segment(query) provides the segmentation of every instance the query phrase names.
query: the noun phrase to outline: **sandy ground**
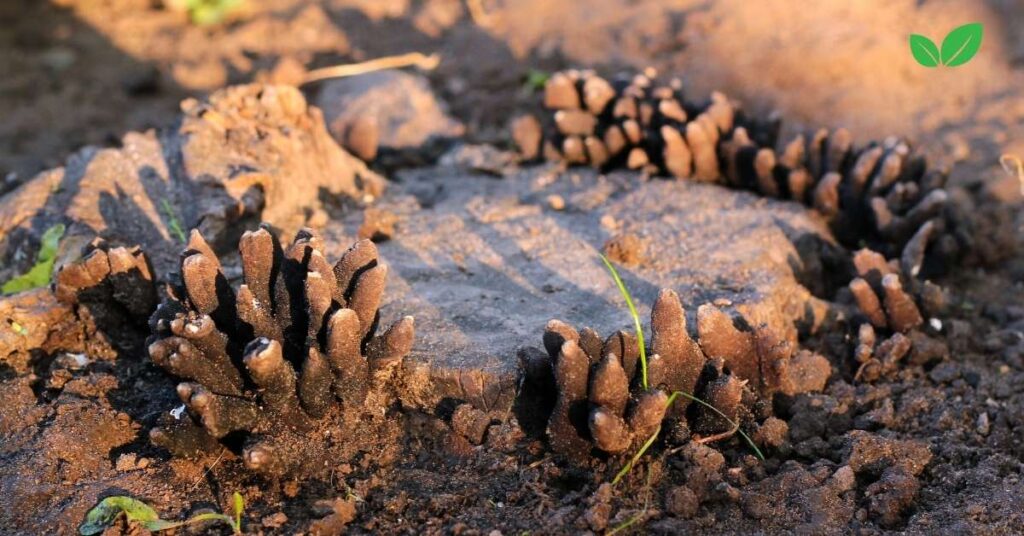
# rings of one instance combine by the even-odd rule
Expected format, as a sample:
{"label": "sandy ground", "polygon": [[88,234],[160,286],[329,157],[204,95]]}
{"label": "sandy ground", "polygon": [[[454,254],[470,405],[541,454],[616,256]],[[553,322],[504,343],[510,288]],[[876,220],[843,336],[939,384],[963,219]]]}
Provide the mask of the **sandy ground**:
{"label": "sandy ground", "polygon": [[[741,441],[654,457],[612,494],[603,486],[619,467],[617,460],[595,460],[584,468],[554,458],[535,434],[524,439],[496,423],[484,447],[474,446],[447,425],[451,407],[402,412],[352,433],[355,455],[314,479],[267,481],[246,473],[231,454],[193,461],[173,460],[146,440],[147,430],[175,400],[172,380],[142,360],[96,361],[81,370],[45,355],[25,374],[0,368],[0,489],[7,490],[0,528],[11,534],[71,533],[97,497],[117,490],[145,498],[169,517],[226,505],[231,492],[239,489],[249,501],[247,532],[292,535],[329,513],[334,499],[336,514],[355,506],[354,533],[510,534],[599,532],[639,515],[641,530],[654,533],[882,533],[888,532],[1010,534],[1019,531],[1024,491],[1024,347],[1022,343],[1024,258],[1018,255],[997,266],[960,268],[942,281],[955,296],[949,318],[952,358],[927,367],[910,367],[891,380],[865,386],[843,370],[823,393],[781,403],[774,411],[789,421],[790,441],[759,466]],[[1013,197],[996,160],[1003,153],[1024,154],[1023,11],[1011,1],[765,2],[674,0],[575,2],[484,0],[487,19],[474,21],[463,3],[455,0],[249,0],[246,12],[222,26],[201,28],[147,0],[17,0],[0,5],[0,151],[0,193],[63,160],[83,145],[114,146],[124,132],[172,124],[182,101],[232,83],[260,80],[294,82],[303,69],[414,51],[441,53],[443,63],[428,76],[434,90],[466,126],[466,140],[508,146],[507,122],[514,112],[535,106],[537,97],[524,83],[531,71],[590,65],[605,72],[649,66],[681,76],[694,96],[722,89],[758,114],[779,110],[789,129],[846,125],[859,141],[895,134],[910,136],[938,162],[951,166],[957,184],[983,183]],[[905,39],[912,31],[938,39],[950,29],[969,20],[985,23],[985,40],[977,59],[957,69],[925,69],[912,62]],[[898,464],[921,454],[924,445],[932,460],[913,478],[887,479],[857,457],[876,452],[883,463]],[[460,179],[408,169],[398,176],[416,196]],[[804,342],[825,352],[846,343],[825,332]],[[356,216],[346,213],[332,233],[349,236]],[[706,501],[694,512],[684,488],[701,491]],[[546,211],[540,198],[516,201]],[[583,187],[601,189],[601,183],[588,174]],[[568,218],[598,221],[588,210]],[[596,234],[583,241],[588,248],[601,247]],[[540,345],[540,331],[522,345]],[[859,466],[855,482],[844,467]]]}

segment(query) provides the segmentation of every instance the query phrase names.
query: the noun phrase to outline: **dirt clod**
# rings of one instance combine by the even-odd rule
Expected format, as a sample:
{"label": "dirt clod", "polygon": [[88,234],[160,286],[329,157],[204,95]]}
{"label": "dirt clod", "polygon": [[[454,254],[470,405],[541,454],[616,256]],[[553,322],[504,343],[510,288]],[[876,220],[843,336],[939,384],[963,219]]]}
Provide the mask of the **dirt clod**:
{"label": "dirt clod", "polygon": [[370,207],[364,210],[364,220],[357,233],[359,238],[372,240],[374,242],[380,242],[388,240],[395,234],[395,228],[398,218],[394,213],[385,209],[375,208]]}
{"label": "dirt clod", "polygon": [[603,247],[604,253],[610,260],[628,266],[635,266],[639,264],[643,261],[644,251],[644,245],[642,240],[636,234],[619,234],[607,241]]}
{"label": "dirt clod", "polygon": [[669,491],[665,499],[665,509],[672,515],[685,519],[690,519],[696,515],[700,506],[700,502],[695,493],[689,487],[683,486],[677,486]]}

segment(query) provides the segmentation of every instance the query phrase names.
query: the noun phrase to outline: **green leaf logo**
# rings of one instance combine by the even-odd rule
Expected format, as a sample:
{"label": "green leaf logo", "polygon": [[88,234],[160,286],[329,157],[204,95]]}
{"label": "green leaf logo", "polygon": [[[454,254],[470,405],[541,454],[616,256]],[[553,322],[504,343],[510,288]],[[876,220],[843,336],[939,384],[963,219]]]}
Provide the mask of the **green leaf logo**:
{"label": "green leaf logo", "polygon": [[962,65],[974,57],[981,45],[983,33],[983,27],[981,23],[971,23],[959,27],[951,31],[944,39],[941,46],[941,57],[943,65],[950,67]]}
{"label": "green leaf logo", "polygon": [[922,66],[932,68],[941,65],[949,67],[955,67],[965,64],[973,58],[980,48],[983,35],[983,25],[979,23],[969,23],[953,29],[942,41],[941,50],[935,43],[925,36],[917,34],[911,34],[909,40],[912,56]]}
{"label": "green leaf logo", "polygon": [[937,67],[940,63],[940,53],[938,47],[929,39],[923,35],[915,34],[911,34],[909,39],[912,54],[915,60],[924,67]]}

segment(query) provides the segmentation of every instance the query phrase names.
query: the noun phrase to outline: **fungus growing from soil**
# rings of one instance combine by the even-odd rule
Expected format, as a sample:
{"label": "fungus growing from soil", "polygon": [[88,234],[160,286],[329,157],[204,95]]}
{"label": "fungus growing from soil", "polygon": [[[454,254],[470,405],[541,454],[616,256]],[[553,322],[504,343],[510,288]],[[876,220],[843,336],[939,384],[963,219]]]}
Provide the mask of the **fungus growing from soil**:
{"label": "fungus growing from soil", "polygon": [[86,306],[98,325],[108,329],[123,330],[126,325],[145,325],[145,320],[157,307],[158,297],[149,260],[139,247],[111,247],[104,239],[96,238],[83,249],[80,257],[61,266],[54,278],[54,294],[63,303]]}
{"label": "fungus growing from soil", "polygon": [[153,442],[179,455],[193,455],[218,448],[218,443],[241,450],[246,467],[263,473],[282,474],[299,471],[309,462],[310,436],[328,416],[355,418],[367,409],[380,408],[388,401],[387,386],[414,343],[413,317],[402,318],[381,334],[377,334],[380,303],[388,268],[379,262],[376,247],[368,240],[357,241],[333,266],[326,260],[320,239],[309,230],[301,230],[287,249],[283,249],[267,226],[243,234],[239,246],[244,281],[235,291],[229,284],[218,258],[195,230],[181,259],[181,283],[151,318],[150,356],[157,364],[184,380],[176,389],[188,413],[151,432]]}
{"label": "fungus growing from soil", "polygon": [[[854,253],[853,260],[857,275],[848,285],[860,314],[853,320],[857,328],[857,340],[854,350],[854,359],[859,365],[854,379],[869,381],[894,374],[905,357],[912,356],[910,360],[919,365],[948,355],[948,349],[943,341],[931,337],[923,332],[926,319],[934,318],[944,311],[946,298],[944,291],[937,285],[919,277],[925,253],[935,228],[933,222],[929,221],[923,225],[907,243],[898,259],[886,260],[880,253],[864,248]],[[892,334],[883,340],[879,340],[878,332]]]}
{"label": "fungus growing from soil", "polygon": [[[789,395],[823,389],[832,369],[824,357],[805,351],[795,351],[794,344],[763,324],[752,332],[738,330],[729,315],[709,303],[698,308],[699,344],[687,331],[685,312],[676,292],[664,288],[652,308],[650,346],[647,350],[647,387],[643,384],[639,344],[635,336],[621,330],[604,339],[590,327],[578,331],[560,320],[549,321],[542,339],[548,355],[556,393],[554,408],[548,420],[547,434],[553,450],[572,457],[586,457],[594,447],[609,454],[619,454],[654,434],[666,418],[683,423],[706,440],[725,437],[734,432],[732,424],[752,417],[747,402],[779,392]],[[692,393],[707,403],[691,405],[689,397],[669,397],[673,392]]]}
{"label": "fungus growing from soil", "polygon": [[569,70],[552,74],[544,86],[543,106],[551,113],[540,121],[530,115],[514,119],[511,133],[523,159],[543,158],[574,164],[588,164],[601,169],[624,167],[677,178],[719,183],[756,192],[769,197],[789,199],[811,206],[824,215],[841,241],[852,245],[864,240],[885,248],[884,254],[895,254],[925,223],[941,215],[948,198],[945,171],[928,168],[924,157],[914,153],[908,143],[895,137],[856,148],[847,129],[820,130],[808,136],[801,135],[780,146],[780,118],[752,118],[745,115],[735,102],[717,91],[705,102],[686,101],[680,79],[659,80],[650,68],[643,73],[607,80],[588,70]]}

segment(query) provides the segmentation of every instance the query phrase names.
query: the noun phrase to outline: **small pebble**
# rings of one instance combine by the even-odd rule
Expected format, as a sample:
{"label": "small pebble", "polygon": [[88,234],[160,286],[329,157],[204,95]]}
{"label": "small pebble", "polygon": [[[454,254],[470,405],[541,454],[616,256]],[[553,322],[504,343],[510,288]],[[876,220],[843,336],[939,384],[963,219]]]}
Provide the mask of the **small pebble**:
{"label": "small pebble", "polygon": [[982,412],[979,416],[976,423],[976,429],[977,433],[983,436],[987,436],[990,432],[990,422],[989,417],[986,412]]}
{"label": "small pebble", "polygon": [[549,195],[547,198],[547,202],[551,209],[558,211],[564,210],[565,206],[565,202],[563,198],[559,195]]}
{"label": "small pebble", "polygon": [[328,213],[321,208],[315,208],[307,219],[307,225],[314,228],[319,228],[325,226],[329,221],[330,217]]}
{"label": "small pebble", "polygon": [[120,455],[117,460],[115,466],[116,470],[123,472],[134,470],[137,466],[136,455],[132,453],[126,453]]}
{"label": "small pebble", "polygon": [[284,525],[288,521],[288,517],[282,512],[278,512],[273,514],[266,516],[261,519],[261,523],[264,527],[269,528],[278,528]]}
{"label": "small pebble", "polygon": [[292,480],[291,481],[285,482],[283,486],[283,492],[287,497],[292,498],[296,497],[299,492],[299,482]]}

